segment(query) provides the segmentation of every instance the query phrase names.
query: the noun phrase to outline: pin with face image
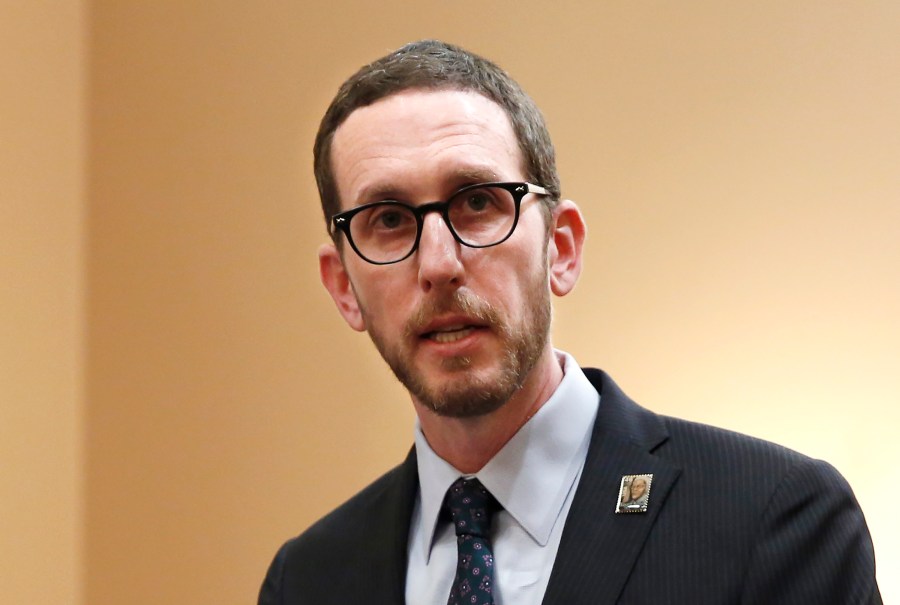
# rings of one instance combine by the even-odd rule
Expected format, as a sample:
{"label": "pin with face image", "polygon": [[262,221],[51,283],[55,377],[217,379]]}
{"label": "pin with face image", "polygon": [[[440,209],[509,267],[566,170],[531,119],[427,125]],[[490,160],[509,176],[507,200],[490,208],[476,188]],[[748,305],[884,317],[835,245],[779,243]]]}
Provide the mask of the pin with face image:
{"label": "pin with face image", "polygon": [[635,475],[623,475],[621,480],[615,512],[617,513],[642,513],[647,511],[653,474],[637,474]]}

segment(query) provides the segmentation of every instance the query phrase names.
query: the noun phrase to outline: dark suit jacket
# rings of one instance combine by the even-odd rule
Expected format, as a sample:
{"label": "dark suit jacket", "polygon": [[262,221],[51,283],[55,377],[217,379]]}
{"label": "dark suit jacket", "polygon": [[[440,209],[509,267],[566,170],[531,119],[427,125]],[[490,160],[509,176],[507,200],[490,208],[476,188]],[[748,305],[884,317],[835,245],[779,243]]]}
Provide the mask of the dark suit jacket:
{"label": "dark suit jacket", "polygon": [[[602,396],[586,462],[566,523],[543,603],[547,605],[661,604],[834,605],[882,603],[876,582],[873,548],[863,515],[847,483],[831,466],[770,443],[711,427],[657,415],[634,404],[603,371],[586,369],[585,373]],[[403,605],[408,534],[417,488],[415,452],[402,463],[279,550],[260,592],[260,605]],[[647,513],[614,514],[622,475],[653,473]]]}

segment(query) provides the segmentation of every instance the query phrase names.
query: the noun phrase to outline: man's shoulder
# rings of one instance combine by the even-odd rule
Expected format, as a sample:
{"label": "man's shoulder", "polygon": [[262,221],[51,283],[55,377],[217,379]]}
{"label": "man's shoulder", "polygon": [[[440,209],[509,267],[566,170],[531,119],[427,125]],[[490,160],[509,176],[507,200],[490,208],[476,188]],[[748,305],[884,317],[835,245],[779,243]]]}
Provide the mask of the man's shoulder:
{"label": "man's shoulder", "polygon": [[[755,493],[760,497],[770,496],[787,482],[801,477],[826,489],[836,489],[845,493],[850,491],[843,477],[827,462],[818,460],[779,444],[732,430],[690,420],[655,413],[634,402],[602,371],[589,368],[584,371],[601,395],[601,410],[605,405],[613,408],[600,416],[616,427],[616,434],[647,448],[652,455],[680,469],[681,476],[679,483],[687,483],[707,494],[710,486],[720,485]],[[604,427],[597,425],[595,435],[604,434]]]}
{"label": "man's shoulder", "polygon": [[779,444],[735,431],[701,423],[667,416],[660,416],[670,432],[670,438],[655,451],[658,456],[670,459],[684,468],[700,482],[710,485],[730,485],[735,488],[741,486],[771,494],[793,478],[803,477],[839,488],[843,491],[850,489],[839,472],[826,461],[819,460]]}
{"label": "man's shoulder", "polygon": [[785,465],[790,466],[797,463],[810,460],[809,456],[787,447],[771,441],[734,430],[691,420],[665,415],[658,415],[668,430],[670,438],[659,448],[662,453],[677,454],[681,457],[696,457],[707,458],[706,453],[710,450],[715,451],[722,462],[727,463],[737,460],[756,460],[764,464]]}
{"label": "man's shoulder", "polygon": [[643,407],[634,401],[603,371],[592,368],[584,368],[585,374],[601,395],[601,412],[598,421],[615,427],[615,433],[649,447],[654,453],[667,454],[687,459],[695,458],[706,459],[710,450],[714,450],[726,460],[739,459],[764,460],[777,464],[782,463],[790,465],[808,458],[802,454],[773,442],[728,429],[677,417],[659,414]]}

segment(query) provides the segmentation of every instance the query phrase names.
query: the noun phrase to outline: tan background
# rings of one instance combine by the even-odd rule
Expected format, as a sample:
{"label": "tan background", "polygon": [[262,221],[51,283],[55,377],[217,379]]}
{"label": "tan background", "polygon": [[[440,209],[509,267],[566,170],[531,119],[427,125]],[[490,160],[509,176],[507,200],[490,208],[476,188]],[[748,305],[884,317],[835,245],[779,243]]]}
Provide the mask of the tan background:
{"label": "tan background", "polygon": [[317,122],[339,82],[361,64],[413,38],[442,36],[496,59],[524,84],[545,111],[558,148],[565,195],[580,202],[590,226],[585,275],[575,294],[557,303],[554,340],[584,363],[609,369],[628,393],[651,408],[773,439],[834,463],[856,488],[874,535],[885,602],[900,601],[900,559],[898,407],[900,380],[900,3],[893,1],[645,2],[457,2],[7,1],[0,2],[0,550],[0,601],[85,604],[251,603],[276,547],[400,459],[410,444],[411,407],[365,337],[346,329],[318,282],[313,256],[324,235],[310,168],[310,148]]}

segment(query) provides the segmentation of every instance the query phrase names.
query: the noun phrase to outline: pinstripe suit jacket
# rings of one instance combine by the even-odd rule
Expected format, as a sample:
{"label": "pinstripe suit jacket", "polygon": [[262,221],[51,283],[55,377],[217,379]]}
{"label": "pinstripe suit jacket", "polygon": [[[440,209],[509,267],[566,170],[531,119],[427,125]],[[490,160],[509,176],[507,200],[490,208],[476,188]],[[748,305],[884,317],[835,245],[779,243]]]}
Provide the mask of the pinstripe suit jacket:
{"label": "pinstripe suit jacket", "polygon": [[[711,427],[657,415],[636,405],[601,370],[584,370],[602,398],[586,462],[566,523],[544,601],[544,605],[667,604],[821,605],[880,604],[872,544],[863,515],[847,483],[831,466],[770,443]],[[408,532],[417,488],[415,452],[401,464],[279,550],[260,591],[259,605],[403,605]],[[647,513],[614,514],[621,475],[653,473],[651,494]]]}

